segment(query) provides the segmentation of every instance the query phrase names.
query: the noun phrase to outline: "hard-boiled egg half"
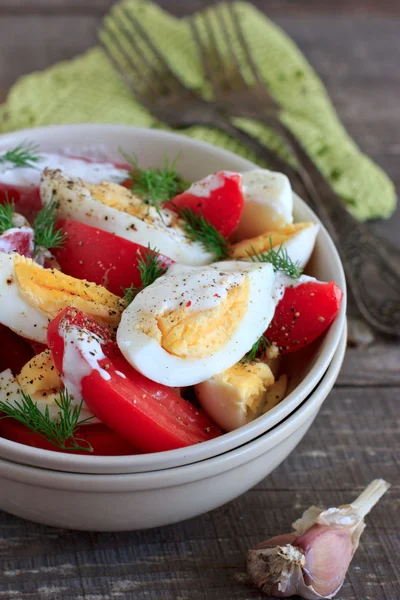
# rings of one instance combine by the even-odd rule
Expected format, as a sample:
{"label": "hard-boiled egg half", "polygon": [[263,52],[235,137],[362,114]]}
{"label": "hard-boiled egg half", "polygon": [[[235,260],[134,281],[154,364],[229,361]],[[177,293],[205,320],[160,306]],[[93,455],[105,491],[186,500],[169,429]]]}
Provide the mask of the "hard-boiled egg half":
{"label": "hard-boiled egg half", "polygon": [[261,361],[254,361],[250,362],[240,362],[228,369],[195,386],[195,393],[202,407],[213,421],[225,431],[231,431],[250,422],[280,402],[286,391],[287,378],[284,374],[275,382],[274,376],[268,365]]}
{"label": "hard-boiled egg half", "polygon": [[[15,405],[23,400],[22,392],[29,396],[43,414],[47,410],[51,419],[55,419],[60,411],[60,407],[56,403],[60,398],[59,392],[63,385],[61,380],[56,370],[50,351],[47,350],[35,356],[24,366],[19,374],[14,375],[9,368],[0,374],[0,401]],[[80,420],[93,416],[83,403],[80,415]],[[79,406],[83,398],[70,395],[71,406]]]}
{"label": "hard-boiled egg half", "polygon": [[200,243],[191,241],[186,236],[180,217],[173,211],[148,205],[126,188],[114,183],[91,184],[78,178],[68,177],[58,170],[44,169],[40,189],[42,203],[47,204],[57,200],[59,204],[59,213],[62,218],[69,218],[99,228],[146,247],[149,245],[175,261],[183,264],[196,265],[204,265],[213,261],[213,255],[205,251]]}
{"label": "hard-boiled egg half", "polygon": [[276,250],[281,246],[283,250],[287,252],[288,257],[300,268],[304,268],[310,258],[314,248],[320,225],[309,222],[300,222],[288,225],[280,229],[268,231],[253,238],[246,239],[233,245],[232,250],[232,259],[251,260],[251,255],[267,252],[272,248]]}
{"label": "hard-boiled egg half", "polygon": [[141,373],[154,381],[170,386],[189,386],[200,382],[232,366],[239,361],[265,331],[274,313],[272,294],[275,277],[271,263],[258,264],[235,261],[226,261],[203,267],[190,267],[176,264],[171,266],[165,275],[140,292],[124,312],[117,333],[117,342],[126,359]]}
{"label": "hard-boiled egg half", "polygon": [[45,343],[48,324],[62,309],[68,306],[73,306],[90,315],[101,323],[115,327],[119,322],[120,316],[124,306],[122,299],[108,291],[104,287],[82,280],[76,279],[53,269],[46,269],[37,264],[33,260],[15,253],[7,254],[0,252],[0,322],[25,338]]}
{"label": "hard-boiled egg half", "polygon": [[244,198],[244,205],[239,224],[235,232],[239,239],[251,238],[259,235],[266,231],[275,230],[293,222],[293,194],[289,180],[286,175],[264,169],[257,169],[242,173],[242,187]]}

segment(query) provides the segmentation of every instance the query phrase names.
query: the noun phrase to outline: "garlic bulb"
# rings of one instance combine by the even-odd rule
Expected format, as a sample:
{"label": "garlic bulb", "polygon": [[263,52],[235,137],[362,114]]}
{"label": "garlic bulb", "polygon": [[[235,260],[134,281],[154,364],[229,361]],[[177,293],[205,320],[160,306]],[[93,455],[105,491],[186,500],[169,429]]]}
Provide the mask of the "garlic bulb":
{"label": "garlic bulb", "polygon": [[353,556],[358,546],[361,535],[365,527],[364,518],[390,486],[384,480],[374,480],[352,504],[326,510],[313,506],[304,512],[303,516],[292,525],[294,533],[278,536],[264,542],[249,550],[247,568],[249,574],[256,585],[266,594],[279,597],[287,597],[298,595],[307,600],[329,599],[334,597],[340,589]]}

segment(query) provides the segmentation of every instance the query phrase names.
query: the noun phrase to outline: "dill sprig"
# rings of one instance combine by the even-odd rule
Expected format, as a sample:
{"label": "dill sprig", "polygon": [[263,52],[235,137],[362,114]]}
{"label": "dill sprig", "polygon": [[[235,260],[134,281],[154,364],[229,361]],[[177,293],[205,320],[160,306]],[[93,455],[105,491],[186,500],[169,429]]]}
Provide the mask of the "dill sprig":
{"label": "dill sprig", "polygon": [[160,206],[165,202],[171,199],[186,188],[185,184],[183,180],[176,171],[176,165],[179,155],[170,163],[169,159],[166,156],[163,168],[153,168],[144,169],[139,166],[136,154],[129,154],[119,148],[120,153],[132,168],[129,172],[128,176],[131,182],[131,191],[139,195],[145,204],[155,207],[157,211],[160,211]]}
{"label": "dill sprig", "polygon": [[43,438],[59,449],[93,452],[93,448],[86,440],[76,437],[76,428],[90,421],[94,417],[90,417],[80,420],[80,415],[82,408],[82,401],[79,406],[71,406],[71,398],[66,390],[59,391],[59,399],[54,401],[60,409],[57,420],[53,420],[50,416],[48,407],[47,405],[43,414],[30,396],[21,391],[22,399],[13,405],[8,402],[0,401],[0,411],[8,417],[14,418],[30,430]]}
{"label": "dill sprig", "polygon": [[251,252],[247,251],[248,255],[253,262],[266,262],[271,263],[275,271],[281,270],[288,276],[292,278],[300,278],[302,271],[299,261],[293,262],[288,253],[287,249],[283,248],[282,243],[276,250],[272,244],[272,237],[270,237],[270,247],[268,250],[258,253],[251,245]]}
{"label": "dill sprig", "polygon": [[14,168],[23,167],[36,168],[35,164],[41,157],[38,151],[39,147],[38,145],[32,142],[25,141],[19,144],[13,149],[7,151],[0,155],[0,163],[11,162],[14,166]]}
{"label": "dill sprig", "polygon": [[190,240],[199,242],[207,252],[214,253],[215,261],[230,257],[230,248],[229,243],[214,226],[201,215],[196,214],[190,207],[180,208],[176,207],[177,211],[183,222],[182,227]]}
{"label": "dill sprig", "polygon": [[56,201],[43,207],[37,215],[34,224],[35,254],[40,248],[51,249],[60,248],[65,241],[66,235],[62,230],[56,229],[55,224],[57,217],[58,202]]}
{"label": "dill sprig", "polygon": [[271,346],[269,339],[263,335],[255,342],[250,350],[245,354],[241,360],[243,362],[251,362],[255,360],[260,355],[265,352],[265,350]]}
{"label": "dill sprig", "polygon": [[0,205],[0,234],[4,233],[7,230],[13,227],[12,217],[14,210],[14,203],[7,202]]}
{"label": "dill sprig", "polygon": [[149,243],[146,251],[140,257],[137,264],[140,276],[141,282],[140,286],[134,286],[133,284],[127,288],[123,288],[124,299],[128,305],[132,302],[139,292],[153,283],[166,272],[167,268],[161,265],[157,249],[152,249]]}

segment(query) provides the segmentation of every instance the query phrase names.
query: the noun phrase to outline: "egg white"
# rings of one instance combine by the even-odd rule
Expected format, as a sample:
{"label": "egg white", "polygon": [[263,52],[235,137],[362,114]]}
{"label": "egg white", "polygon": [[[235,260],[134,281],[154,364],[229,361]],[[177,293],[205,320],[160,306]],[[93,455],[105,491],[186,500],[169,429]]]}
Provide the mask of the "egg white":
{"label": "egg white", "polygon": [[[8,369],[0,373],[0,401],[8,403],[12,406],[23,403],[23,398],[20,386],[17,380],[11,370]],[[55,393],[50,393],[45,396],[38,394],[33,395],[32,399],[44,415],[47,409],[51,420],[56,420],[60,412],[60,408],[55,401],[59,399],[59,395]],[[93,417],[93,415],[83,403],[80,415],[80,420]],[[71,407],[80,406],[82,399],[79,397],[70,396]],[[89,423],[94,423],[99,422],[98,419],[93,418]]]}
{"label": "egg white", "polygon": [[61,217],[72,219],[104,230],[146,247],[149,245],[178,263],[193,265],[202,265],[209,264],[214,258],[212,254],[205,251],[200,243],[191,241],[187,238],[183,229],[176,225],[177,218],[175,213],[166,209],[160,209],[159,213],[154,207],[149,206],[145,220],[129,214],[123,211],[106,205],[94,198],[82,179],[69,177],[58,170],[44,169],[42,176],[40,190],[41,197],[43,204],[48,204],[57,199],[59,203],[59,213]]}
{"label": "egg white", "polygon": [[46,339],[48,324],[50,320],[49,316],[38,308],[31,306],[24,296],[17,281],[14,264],[14,258],[15,254],[0,253],[0,323],[8,327],[16,333],[26,338],[42,343],[46,343]]}
{"label": "egg white", "polygon": [[310,258],[314,249],[319,229],[319,224],[312,224],[312,225],[301,230],[292,236],[282,244],[282,248],[287,251],[289,258],[303,270]]}
{"label": "egg white", "polygon": [[[252,346],[267,328],[273,316],[274,306],[272,295],[275,277],[272,266],[266,263],[249,263],[238,261],[227,261],[213,264],[203,268],[173,265],[164,276],[138,294],[122,315],[121,322],[117,332],[117,342],[126,359],[141,373],[156,382],[170,386],[188,386],[201,382],[234,365]],[[198,358],[183,358],[169,353],[156,340],[141,329],[141,320],[144,314],[151,312],[155,315],[161,315],[170,310],[177,309],[189,299],[192,303],[191,310],[206,310],[215,306],[227,296],[226,281],[243,282],[247,276],[249,284],[249,296],[246,311],[230,337],[221,347],[211,354]]]}
{"label": "egg white", "polygon": [[270,230],[275,230],[293,222],[293,195],[289,179],[284,174],[263,169],[255,169],[242,174],[242,187],[245,202],[238,227],[235,233],[240,239],[251,238]]}

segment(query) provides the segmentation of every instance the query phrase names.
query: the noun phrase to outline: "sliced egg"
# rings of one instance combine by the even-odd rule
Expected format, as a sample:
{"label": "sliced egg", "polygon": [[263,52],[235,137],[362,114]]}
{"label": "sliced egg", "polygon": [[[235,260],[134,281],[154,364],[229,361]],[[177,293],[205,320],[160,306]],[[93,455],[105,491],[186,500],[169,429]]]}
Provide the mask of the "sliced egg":
{"label": "sliced egg", "polygon": [[243,193],[245,202],[238,227],[235,232],[239,239],[251,238],[259,235],[266,231],[275,230],[293,222],[293,195],[290,182],[286,175],[264,169],[257,169],[242,173],[242,179]]}
{"label": "sliced egg", "polygon": [[262,414],[265,404],[267,387],[274,385],[274,377],[268,365],[262,362],[255,361],[248,363],[239,362],[232,367],[195,386],[195,393],[202,407],[213,421],[225,431],[231,431],[248,423]]}
{"label": "sliced egg", "polygon": [[288,378],[286,374],[282,374],[266,391],[264,401],[264,406],[262,412],[264,414],[273,408],[281,402],[284,398],[287,392],[288,384]]}
{"label": "sliced egg", "polygon": [[126,359],[140,372],[154,381],[170,386],[186,386],[196,384],[235,365],[265,331],[273,315],[274,305],[272,298],[275,277],[272,266],[266,263],[249,263],[237,261],[213,263],[206,267],[190,267],[176,264],[171,266],[165,275],[139,293],[123,314],[117,333],[117,342]]}
{"label": "sliced egg", "polygon": [[309,222],[301,222],[289,225],[277,231],[268,231],[256,237],[244,240],[233,245],[232,250],[232,258],[246,260],[251,260],[251,255],[267,252],[272,248],[277,249],[280,245],[284,251],[285,249],[292,262],[297,263],[300,268],[304,268],[310,258],[314,248],[320,225]]}
{"label": "sliced egg", "polygon": [[[60,398],[59,391],[63,386],[54,365],[50,351],[46,351],[32,358],[23,368],[20,374],[15,377],[9,368],[0,374],[0,400],[15,406],[17,403],[21,404],[23,400],[22,392],[29,396],[44,415],[47,409],[51,419],[56,419],[60,411],[60,407],[57,404]],[[83,402],[80,414],[80,420],[93,416]],[[79,406],[82,400],[81,398],[70,395],[71,407]]]}
{"label": "sliced egg", "polygon": [[145,203],[126,188],[114,183],[91,184],[77,178],[69,178],[60,171],[45,169],[42,175],[40,191],[43,204],[50,203],[55,200],[59,201],[59,212],[61,217],[73,219],[109,232],[146,247],[149,245],[179,263],[193,265],[204,265],[213,261],[213,255],[205,251],[200,243],[189,241],[182,227],[182,221],[175,212],[165,209],[158,209]]}
{"label": "sliced egg", "polygon": [[114,327],[118,324],[124,305],[123,300],[101,286],[68,276],[56,270],[45,269],[30,259],[17,254],[10,254],[0,253],[0,322],[21,336],[46,344],[47,329],[49,321],[53,318],[64,308],[68,306],[73,306],[90,315],[102,324]]}

